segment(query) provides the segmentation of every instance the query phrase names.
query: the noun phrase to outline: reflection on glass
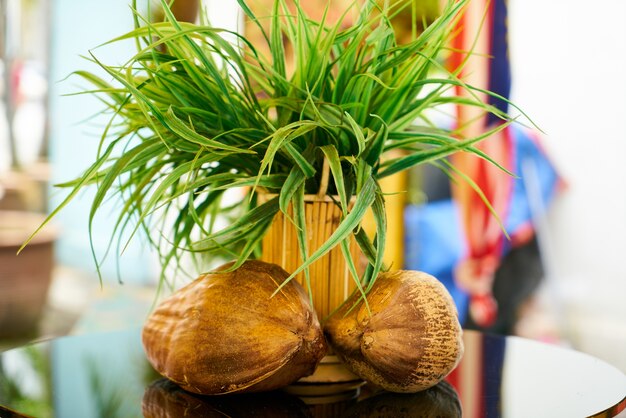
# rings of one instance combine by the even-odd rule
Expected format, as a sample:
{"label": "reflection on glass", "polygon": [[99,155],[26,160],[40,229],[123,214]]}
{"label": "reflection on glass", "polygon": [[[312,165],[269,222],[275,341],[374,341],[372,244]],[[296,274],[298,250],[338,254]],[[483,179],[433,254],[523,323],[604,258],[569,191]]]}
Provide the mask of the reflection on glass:
{"label": "reflection on glass", "polygon": [[142,404],[142,410],[144,418],[215,417],[240,417],[251,416],[251,412],[254,411],[254,417],[260,418],[303,417],[310,417],[307,407],[299,398],[279,391],[255,394],[212,396],[214,397],[196,395],[185,391],[173,383],[165,379],[160,379],[148,386],[144,393]]}
{"label": "reflection on glass", "polygon": [[[16,350],[3,354],[0,358],[0,405],[6,406],[17,411],[39,418],[47,418],[53,416],[52,412],[50,386],[50,365],[49,352],[45,346],[29,346],[21,350]],[[0,415],[4,418],[4,414]]]}
{"label": "reflection on glass", "polygon": [[85,357],[83,362],[85,371],[88,376],[88,385],[94,404],[97,416],[102,417],[119,418],[131,416],[135,406],[131,404],[126,392],[128,390],[119,382],[123,382],[123,376],[109,376],[101,370],[103,366],[96,356],[91,355]]}
{"label": "reflection on glass", "polygon": [[366,418],[370,417],[387,418],[456,418],[462,416],[460,401],[454,388],[446,382],[442,382],[431,389],[414,394],[401,394],[380,392],[360,400],[352,399],[345,401],[306,404],[297,397],[279,391],[255,394],[211,396],[202,396],[187,392],[166,379],[160,379],[148,386],[143,396],[142,409],[144,418],[213,417],[237,417],[252,416],[260,418],[268,417],[353,418]]}
{"label": "reflection on glass", "polygon": [[501,397],[501,387],[505,361],[506,339],[502,337],[494,336],[471,332],[465,332],[464,336],[465,354],[457,367],[446,379],[457,391],[463,407],[463,416],[468,418],[489,417],[498,417],[503,416]]}
{"label": "reflection on glass", "polygon": [[[424,392],[404,395],[373,391],[371,387],[364,387],[360,397],[332,397],[325,399],[298,398],[281,392],[211,397],[193,395],[160,378],[147,362],[142,348],[139,328],[122,332],[106,333],[62,338],[0,353],[0,405],[32,417],[92,418],[141,417],[184,417],[204,416],[213,417],[309,417],[313,418],[376,417],[458,417],[471,418],[485,417],[534,418],[561,416],[613,416],[626,407],[626,376],[619,370],[595,358],[573,351],[513,337],[490,336],[475,332],[465,332],[465,355],[456,370],[444,382]],[[0,408],[0,418],[20,416]]]}
{"label": "reflection on glass", "polygon": [[354,418],[366,418],[370,417],[385,418],[458,418],[462,417],[461,405],[457,394],[454,388],[444,380],[437,385],[427,390],[413,394],[401,394],[385,392],[358,402],[341,417]]}
{"label": "reflection on glass", "polygon": [[76,337],[62,338],[52,342],[52,356],[55,411],[55,416],[73,418],[120,418],[140,416],[140,403],[145,382],[144,378],[150,369],[143,351],[138,330],[132,330],[132,332],[95,334]]}

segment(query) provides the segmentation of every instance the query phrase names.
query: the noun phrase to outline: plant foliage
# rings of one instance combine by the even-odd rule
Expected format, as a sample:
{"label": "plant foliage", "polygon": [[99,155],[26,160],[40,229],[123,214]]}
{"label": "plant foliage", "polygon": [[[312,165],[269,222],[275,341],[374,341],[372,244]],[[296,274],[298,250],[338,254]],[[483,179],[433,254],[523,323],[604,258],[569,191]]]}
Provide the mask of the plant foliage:
{"label": "plant foliage", "polygon": [[[136,25],[132,31],[109,42],[136,41],[137,51],[123,66],[106,65],[92,53],[90,59],[108,73],[108,79],[83,71],[75,72],[94,86],[86,93],[99,95],[112,117],[101,138],[100,151],[92,165],[79,178],[63,185],[71,190],[66,200],[50,216],[54,215],[87,185],[98,188],[91,207],[90,223],[108,195],[119,194],[124,202],[113,235],[142,230],[160,254],[163,268],[177,263],[185,252],[226,253],[238,260],[234,268],[253,255],[275,215],[292,205],[295,225],[303,224],[303,195],[319,193],[325,163],[331,175],[327,193],[335,197],[344,214],[340,226],[320,249],[303,256],[304,262],[294,275],[339,244],[348,259],[347,240],[354,235],[369,263],[359,286],[366,292],[381,269],[386,230],[384,199],[378,180],[423,163],[434,163],[456,152],[468,152],[490,159],[473,146],[490,132],[475,138],[459,138],[455,132],[432,123],[427,116],[431,110],[448,104],[476,107],[508,120],[508,116],[478,99],[476,92],[490,94],[467,85],[440,64],[454,25],[467,1],[451,1],[438,18],[408,43],[398,44],[390,20],[397,9],[369,0],[345,13],[359,13],[354,25],[311,20],[298,3],[276,0],[271,15],[257,18],[243,0],[237,0],[248,18],[259,25],[272,56],[263,56],[244,36],[211,26],[204,18],[199,25],[177,21],[163,0],[165,22],[152,23],[133,8]],[[237,206],[239,216],[227,227],[215,230],[214,219],[225,191],[243,187],[247,194]],[[377,229],[373,240],[361,228],[365,212],[371,207]],[[286,62],[285,41],[292,45],[294,62]],[[261,203],[257,196],[261,192],[273,194],[274,198]],[[306,229],[300,228],[301,251],[305,249]],[[164,213],[174,218],[171,224],[163,221]],[[269,30],[263,30],[263,20],[269,20]],[[459,89],[472,94],[454,95]]]}

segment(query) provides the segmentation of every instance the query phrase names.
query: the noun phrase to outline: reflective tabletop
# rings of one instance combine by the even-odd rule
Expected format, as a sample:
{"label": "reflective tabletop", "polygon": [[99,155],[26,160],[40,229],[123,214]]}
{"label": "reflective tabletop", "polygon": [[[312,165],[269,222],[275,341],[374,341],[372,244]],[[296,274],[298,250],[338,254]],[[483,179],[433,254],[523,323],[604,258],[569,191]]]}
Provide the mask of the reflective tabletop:
{"label": "reflective tabletop", "polygon": [[190,394],[158,376],[148,363],[143,352],[139,328],[116,332],[64,337],[0,353],[0,417],[109,417],[419,417],[521,417],[612,417],[626,409],[626,374],[600,360],[578,352],[515,337],[502,337],[467,330],[464,334],[465,353],[461,363],[445,381],[426,391],[410,395],[386,393],[367,386],[353,392],[312,402],[281,391],[261,394],[206,397]]}

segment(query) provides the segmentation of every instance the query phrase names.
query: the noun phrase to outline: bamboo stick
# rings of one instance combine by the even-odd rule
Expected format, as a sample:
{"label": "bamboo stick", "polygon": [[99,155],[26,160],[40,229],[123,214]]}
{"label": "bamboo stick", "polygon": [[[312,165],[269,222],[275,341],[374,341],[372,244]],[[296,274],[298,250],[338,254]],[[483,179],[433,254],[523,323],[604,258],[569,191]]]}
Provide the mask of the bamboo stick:
{"label": "bamboo stick", "polygon": [[[340,246],[337,246],[310,266],[311,291],[310,292],[318,318],[322,321],[341,304],[356,287],[343,256]],[[289,273],[293,272],[303,261],[299,248],[297,236],[297,229],[284,214],[278,212],[262,243],[263,253],[261,259],[268,262],[279,264]],[[307,241],[309,255],[321,246],[335,231],[342,219],[342,211],[329,196],[305,195],[305,210]],[[361,253],[355,240],[351,237],[349,247],[359,273],[363,272],[363,267],[360,261]],[[304,271],[295,278],[309,292],[305,279]],[[293,220],[293,209],[290,204],[287,213]]]}
{"label": "bamboo stick", "polygon": [[[343,301],[341,293],[337,290],[342,288],[344,279],[342,271],[345,267],[345,262],[342,256],[341,248],[338,246],[331,250],[330,257],[332,265],[329,269],[329,277],[332,277],[331,289],[332,289],[329,295],[329,309],[327,314],[329,314]],[[338,226],[341,213],[340,209],[333,204],[329,204],[331,210],[328,219],[327,229],[329,234]]]}
{"label": "bamboo stick", "polygon": [[[305,255],[300,253],[300,250],[298,238],[298,230],[290,220],[285,218],[285,227],[288,232],[285,235],[284,240],[281,244],[284,246],[289,246],[292,248],[293,256],[284,261],[288,269],[287,272],[292,273],[304,260]],[[300,284],[302,284],[305,289],[308,289],[305,278],[305,275],[301,273],[296,278]],[[288,212],[290,219],[294,220],[294,209],[290,204],[288,207]]]}
{"label": "bamboo stick", "polygon": [[[321,285],[320,301],[321,309],[321,317],[318,319],[323,320],[328,315],[330,291],[332,287],[332,280],[329,280],[328,274],[330,257],[326,256],[321,258],[318,262],[319,265],[316,272]],[[319,244],[320,246],[328,239],[330,227],[329,226],[329,208],[330,204],[326,202],[316,202],[316,206],[320,207],[318,227],[318,233],[321,237]]]}

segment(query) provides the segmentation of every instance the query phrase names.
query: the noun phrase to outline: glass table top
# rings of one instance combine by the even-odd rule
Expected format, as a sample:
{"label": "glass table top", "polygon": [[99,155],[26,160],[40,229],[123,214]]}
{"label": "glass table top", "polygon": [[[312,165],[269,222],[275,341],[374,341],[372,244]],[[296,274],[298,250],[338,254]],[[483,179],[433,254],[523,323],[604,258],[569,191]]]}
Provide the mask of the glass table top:
{"label": "glass table top", "polygon": [[30,345],[0,353],[0,417],[100,417],[420,417],[551,417],[611,417],[626,409],[626,374],[600,360],[578,352],[515,337],[501,337],[470,331],[464,332],[465,354],[457,369],[443,382],[431,389],[415,394],[403,395],[381,392],[367,386],[346,396],[312,402],[280,391],[262,394],[204,397],[190,394],[163,379],[150,367],[143,353],[139,328],[116,332],[65,337]]}

